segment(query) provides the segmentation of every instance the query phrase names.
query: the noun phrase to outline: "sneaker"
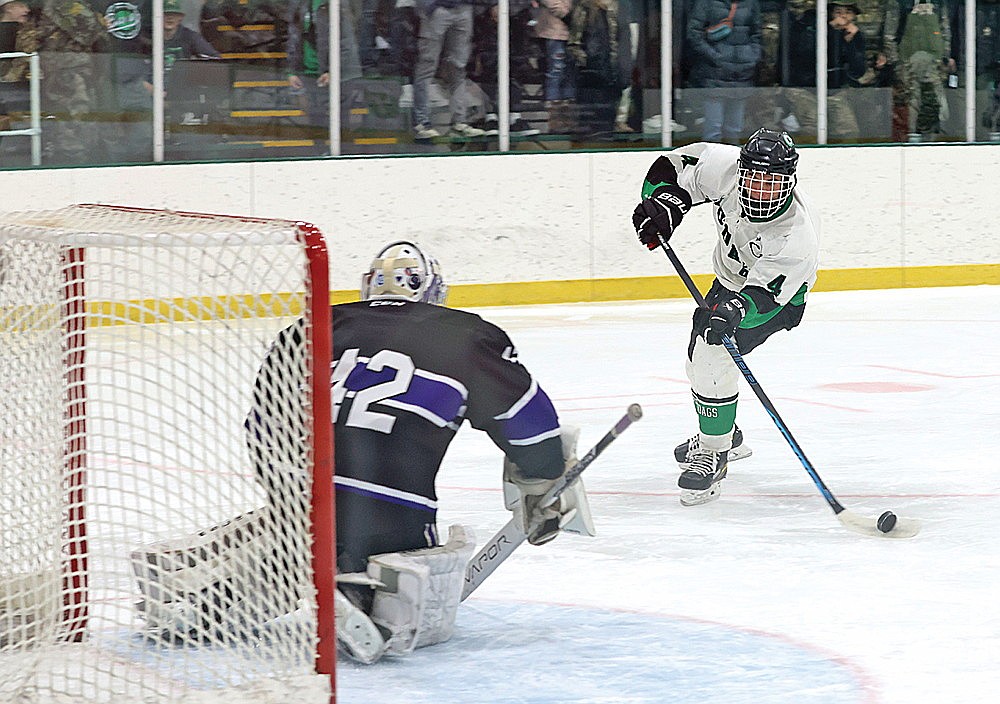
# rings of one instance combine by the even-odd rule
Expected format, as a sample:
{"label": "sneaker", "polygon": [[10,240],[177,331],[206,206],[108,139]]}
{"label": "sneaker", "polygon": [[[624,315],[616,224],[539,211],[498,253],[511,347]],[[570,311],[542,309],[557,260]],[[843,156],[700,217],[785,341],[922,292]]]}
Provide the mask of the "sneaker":
{"label": "sneaker", "polygon": [[485,118],[477,121],[472,125],[475,127],[484,130],[484,136],[496,136],[498,133],[498,121],[495,114],[487,114]]}
{"label": "sneaker", "polygon": [[[658,114],[643,120],[642,126],[643,132],[649,134],[656,133],[660,133],[662,129],[662,116]],[[686,126],[671,119],[670,122],[672,132],[675,133],[686,131]]]}
{"label": "sneaker", "polygon": [[521,118],[519,114],[511,114],[510,130],[509,132],[510,136],[525,137],[532,136],[540,134],[541,130],[533,127],[529,122]]}
{"label": "sneaker", "polygon": [[685,506],[691,506],[706,503],[717,498],[721,492],[720,482],[726,477],[728,462],[728,451],[715,451],[704,448],[700,448],[687,456],[690,462],[678,478],[678,485],[682,490],[680,497],[680,503]]}
{"label": "sneaker", "polygon": [[[695,435],[679,445],[674,450],[675,458],[682,470],[687,468],[691,461],[689,458],[700,449],[700,434],[696,433]],[[735,425],[732,441],[732,446],[728,453],[728,461],[734,461],[748,457],[752,454],[752,450],[744,444],[744,437],[742,431]]]}
{"label": "sneaker", "polygon": [[485,131],[465,123],[456,123],[452,125],[450,135],[457,137],[472,138],[484,136]]}
{"label": "sneaker", "polygon": [[439,132],[430,125],[421,125],[414,128],[414,138],[418,140],[429,140],[442,136]]}

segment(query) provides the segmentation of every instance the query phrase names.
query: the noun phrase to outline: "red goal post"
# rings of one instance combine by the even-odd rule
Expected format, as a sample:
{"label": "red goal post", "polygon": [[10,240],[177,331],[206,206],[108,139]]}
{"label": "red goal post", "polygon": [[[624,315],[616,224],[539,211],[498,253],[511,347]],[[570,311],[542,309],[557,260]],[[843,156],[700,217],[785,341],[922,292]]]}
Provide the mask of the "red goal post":
{"label": "red goal post", "polygon": [[[77,205],[55,210],[0,214],[0,383],[5,399],[0,416],[0,701],[71,702],[334,702],[335,696],[333,440],[330,418],[331,343],[327,249],[320,231],[303,222],[97,205]],[[249,458],[246,424],[259,367],[278,332],[299,318],[305,321],[306,337],[281,376],[296,392],[282,395],[276,417],[301,419],[301,443],[277,453],[265,471],[298,478],[276,493]],[[177,614],[169,629],[153,613]]]}

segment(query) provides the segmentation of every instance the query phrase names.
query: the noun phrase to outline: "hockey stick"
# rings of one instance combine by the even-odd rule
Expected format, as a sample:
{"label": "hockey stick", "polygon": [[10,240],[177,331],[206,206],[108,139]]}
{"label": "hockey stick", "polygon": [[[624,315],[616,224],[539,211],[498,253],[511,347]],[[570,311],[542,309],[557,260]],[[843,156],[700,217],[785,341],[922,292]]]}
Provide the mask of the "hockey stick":
{"label": "hockey stick", "polygon": [[[868,518],[849,511],[836,498],[819,475],[745,362],[733,339],[726,335],[721,335],[722,342],[738,368],[771,418],[842,525],[852,531],[870,536],[900,538],[912,537],[920,531],[920,524],[916,520],[899,518],[892,512],[886,511],[877,519]],[[667,242],[661,240],[661,245],[686,287],[700,307],[707,308],[706,300],[686,271],[676,254]]]}
{"label": "hockey stick", "polygon": [[[466,568],[465,581],[461,598],[463,601],[482,584],[513,551],[527,539],[521,516],[515,514],[479,551],[470,561]],[[539,502],[542,507],[550,505],[555,502],[561,493],[580,476],[585,469],[621,434],[634,422],[642,417],[641,405],[633,403],[629,406],[625,415],[581,458],[572,467],[566,471],[561,481],[552,487]]]}

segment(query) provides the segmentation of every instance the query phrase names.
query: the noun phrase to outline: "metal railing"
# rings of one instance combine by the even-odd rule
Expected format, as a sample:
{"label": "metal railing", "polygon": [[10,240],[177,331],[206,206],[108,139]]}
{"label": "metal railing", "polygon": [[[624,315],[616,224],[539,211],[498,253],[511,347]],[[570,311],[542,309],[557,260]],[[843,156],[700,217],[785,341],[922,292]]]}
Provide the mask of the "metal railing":
{"label": "metal railing", "polygon": [[37,166],[41,164],[41,117],[40,94],[40,62],[38,53],[10,52],[0,54],[0,59],[28,58],[30,71],[29,82],[30,128],[21,129],[0,130],[0,137],[7,136],[29,136],[31,141],[32,165]]}

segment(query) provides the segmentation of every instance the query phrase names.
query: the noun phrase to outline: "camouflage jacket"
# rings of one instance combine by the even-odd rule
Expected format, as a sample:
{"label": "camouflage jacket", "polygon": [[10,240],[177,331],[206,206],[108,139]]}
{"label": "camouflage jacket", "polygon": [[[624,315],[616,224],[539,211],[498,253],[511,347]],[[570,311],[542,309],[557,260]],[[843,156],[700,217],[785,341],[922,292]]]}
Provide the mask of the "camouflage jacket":
{"label": "camouflage jacket", "polygon": [[[29,58],[17,58],[0,61],[0,82],[16,82],[27,81],[30,76]],[[38,51],[41,39],[41,35],[37,27],[29,20],[18,29],[15,41],[15,52],[33,53]]]}
{"label": "camouflage jacket", "polygon": [[[566,20],[569,27],[568,52],[573,58],[580,69],[591,68],[602,72],[617,65],[618,43],[618,0],[579,0]],[[588,51],[592,52],[600,47],[605,56],[588,56]],[[606,25],[607,35],[603,34],[601,25],[602,15]]]}
{"label": "camouflage jacket", "polygon": [[79,0],[44,0],[38,26],[39,33],[44,38],[39,50],[49,52],[91,52],[100,50],[105,40],[106,33],[100,17],[88,4]]}

